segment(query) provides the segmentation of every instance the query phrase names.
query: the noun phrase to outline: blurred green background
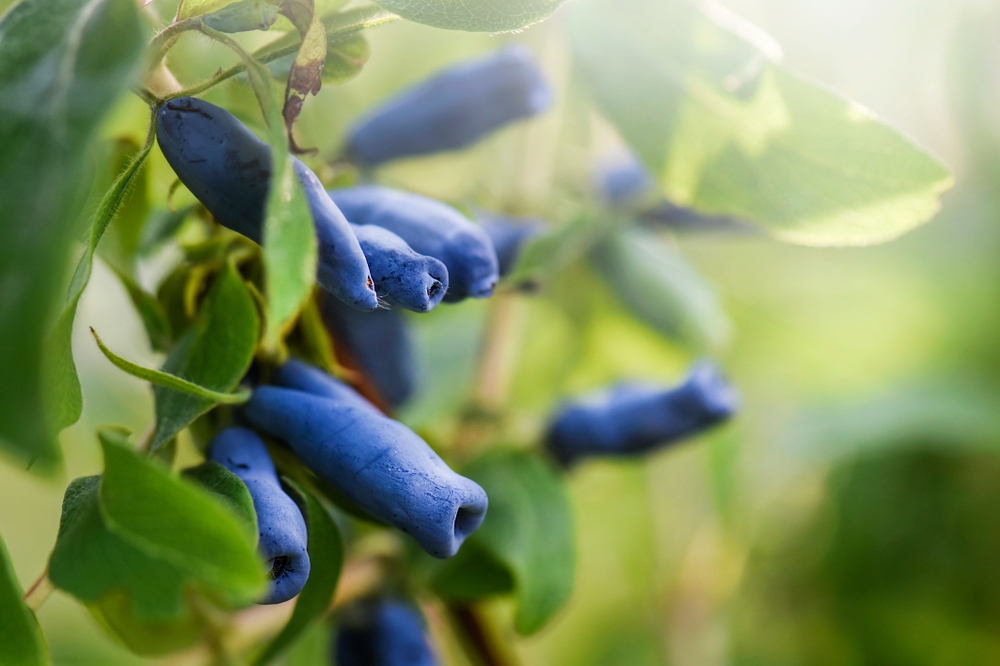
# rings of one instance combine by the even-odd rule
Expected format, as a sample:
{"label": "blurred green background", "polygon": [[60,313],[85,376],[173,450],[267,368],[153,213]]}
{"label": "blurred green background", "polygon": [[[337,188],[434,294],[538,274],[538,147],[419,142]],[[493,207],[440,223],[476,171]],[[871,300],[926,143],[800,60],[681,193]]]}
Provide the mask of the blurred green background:
{"label": "blurred green background", "polygon": [[[884,247],[832,250],[789,246],[755,235],[689,234],[676,239],[685,255],[716,288],[735,325],[731,343],[717,354],[744,393],[745,409],[734,425],[641,462],[590,462],[571,472],[579,548],[577,586],[570,603],[543,632],[516,644],[525,665],[673,666],[836,664],[995,664],[1000,662],[1000,372],[1000,56],[1000,3],[970,0],[732,0],[727,6],[769,31],[784,48],[786,63],[865,104],[945,160],[955,170],[958,184],[933,222]],[[633,319],[583,269],[573,268],[545,294],[514,303],[522,322],[511,379],[511,437],[531,431],[559,399],[624,377],[677,380],[691,358]],[[115,422],[142,432],[153,417],[149,386],[116,370],[100,355],[86,331],[90,325],[121,355],[149,366],[159,363],[119,283],[100,265],[81,303],[74,344],[86,401],[84,418],[61,437],[68,464],[65,478],[46,481],[0,465],[0,528],[24,585],[40,574],[57,532],[62,491],[70,478],[101,470],[93,428]],[[508,130],[469,151],[397,164],[380,172],[382,181],[450,200],[557,218],[573,206],[566,185],[552,186],[552,172],[570,173],[582,187],[597,153],[581,152],[579,134],[591,133],[610,146],[609,129],[560,106],[541,119]],[[332,158],[346,124],[376,100],[454,60],[516,40],[533,47],[565,100],[574,94],[560,15],[511,37],[455,33],[399,22],[370,31],[371,59],[359,77],[308,100],[297,130],[298,141]],[[403,419],[431,435],[450,429],[472,377],[488,304],[467,303],[415,318],[427,386]],[[39,613],[57,665],[145,663],[113,644],[84,609],[59,592]],[[232,60],[222,48],[188,34],[170,64],[181,81],[195,81]],[[127,98],[109,122],[103,136],[143,138],[146,113],[141,102]],[[251,92],[236,82],[207,96],[260,126]],[[172,178],[162,157],[155,155],[149,196],[161,206]],[[143,270],[152,285],[177,256],[168,249]]]}

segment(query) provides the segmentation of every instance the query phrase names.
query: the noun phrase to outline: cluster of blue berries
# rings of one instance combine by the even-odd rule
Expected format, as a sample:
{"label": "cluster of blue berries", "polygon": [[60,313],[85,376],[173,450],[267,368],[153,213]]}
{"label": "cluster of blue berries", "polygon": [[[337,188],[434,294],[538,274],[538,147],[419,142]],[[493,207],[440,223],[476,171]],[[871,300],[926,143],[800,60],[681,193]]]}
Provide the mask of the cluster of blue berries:
{"label": "cluster of blue berries", "polygon": [[[259,521],[259,549],[271,566],[272,585],[263,603],[280,603],[297,595],[310,575],[304,515],[283,486],[260,433],[286,445],[304,465],[361,511],[410,535],[429,555],[450,558],[485,519],[489,500],[480,485],[452,470],[419,435],[390,417],[348,384],[294,357],[267,373],[237,417],[247,426],[224,429],[209,445],[207,455],[239,476],[249,489]],[[501,276],[511,271],[524,244],[544,231],[545,224],[483,212],[475,222],[445,203],[370,183],[326,191],[316,174],[296,158],[293,167],[307,197],[319,248],[317,281],[326,293],[319,299],[322,316],[335,342],[347,349],[388,408],[405,403],[416,387],[412,345],[400,308],[427,313],[439,304],[491,296]],[[365,168],[397,159],[466,147],[505,124],[538,114],[550,106],[552,94],[530,51],[510,46],[487,57],[453,67],[387,102],[350,130],[344,154]],[[714,365],[704,362],[678,387],[626,385],[562,406],[551,420],[544,441],[552,457],[565,466],[587,457],[637,454],[691,436],[730,417],[738,405],[735,390]],[[158,144],[175,173],[220,224],[261,244],[271,173],[270,149],[228,111],[199,99],[180,98],[163,105],[158,118]],[[372,599],[355,609],[342,627],[336,649],[338,664],[436,664],[415,609],[399,601]],[[612,174],[606,180],[606,197],[614,205],[635,197],[644,180],[635,172]]]}

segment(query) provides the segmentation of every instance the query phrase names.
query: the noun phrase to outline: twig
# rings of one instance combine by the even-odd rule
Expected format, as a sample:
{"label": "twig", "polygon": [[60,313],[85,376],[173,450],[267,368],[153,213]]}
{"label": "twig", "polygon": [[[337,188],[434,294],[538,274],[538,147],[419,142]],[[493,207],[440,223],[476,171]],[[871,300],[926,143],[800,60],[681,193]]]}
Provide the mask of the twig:
{"label": "twig", "polygon": [[504,647],[488,619],[473,606],[461,605],[448,605],[447,610],[450,623],[466,656],[477,666],[520,666],[520,661],[512,651]]}
{"label": "twig", "polygon": [[26,604],[32,611],[37,612],[40,608],[51,595],[55,588],[48,576],[48,567],[46,567],[37,580],[33,583],[24,596],[24,600]]}

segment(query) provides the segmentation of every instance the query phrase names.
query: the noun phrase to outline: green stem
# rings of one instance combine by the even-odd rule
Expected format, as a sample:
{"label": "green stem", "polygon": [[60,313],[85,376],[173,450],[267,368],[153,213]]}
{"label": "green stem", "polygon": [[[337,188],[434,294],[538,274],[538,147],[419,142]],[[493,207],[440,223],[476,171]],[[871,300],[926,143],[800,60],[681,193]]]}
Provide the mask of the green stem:
{"label": "green stem", "polygon": [[167,51],[171,48],[182,33],[187,31],[199,29],[202,23],[201,17],[193,17],[173,23],[162,30],[153,37],[148,48],[146,66],[147,71],[158,65],[165,56]]}
{"label": "green stem", "polygon": [[[246,66],[245,62],[240,62],[204,81],[165,97],[164,101],[184,97],[198,95],[227,80],[246,71]],[[395,14],[384,14],[373,19],[346,26],[340,29],[333,29],[326,34],[328,42],[399,19]],[[297,53],[300,45],[299,40],[277,48],[272,44],[263,46],[252,54],[252,58],[263,64]],[[228,44],[230,42],[242,51],[238,44],[221,33],[215,31],[207,32],[204,28],[198,27],[201,32],[215,39],[221,36],[229,41],[218,40]]]}

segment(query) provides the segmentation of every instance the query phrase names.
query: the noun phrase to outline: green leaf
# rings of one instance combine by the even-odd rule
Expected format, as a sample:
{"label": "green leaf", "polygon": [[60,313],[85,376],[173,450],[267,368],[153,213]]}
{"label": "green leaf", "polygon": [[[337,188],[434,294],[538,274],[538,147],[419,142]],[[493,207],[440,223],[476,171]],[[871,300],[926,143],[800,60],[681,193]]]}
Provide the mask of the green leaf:
{"label": "green leaf", "polygon": [[610,231],[621,224],[621,220],[610,214],[583,214],[570,222],[554,228],[541,235],[532,238],[521,253],[515,266],[510,275],[504,281],[518,288],[535,289],[549,282],[561,270],[584,255]]}
{"label": "green leaf", "polygon": [[[133,274],[145,223],[149,213],[148,182],[148,173],[144,161],[132,178],[124,197],[114,217],[114,223],[108,227],[98,247],[99,255],[118,272]],[[113,142],[113,178],[127,171],[137,156],[144,148],[128,137],[121,137]]]}
{"label": "green leaf", "polygon": [[34,614],[23,601],[24,593],[17,578],[4,543],[0,538],[0,662],[6,666],[46,666],[49,662],[46,645],[40,628]]}
{"label": "green leaf", "polygon": [[567,0],[378,0],[378,4],[409,20],[441,28],[474,32],[489,32],[493,33],[517,30],[545,19],[558,9]]}
{"label": "green leaf", "polygon": [[266,584],[263,562],[256,551],[257,534],[247,531],[245,521],[197,485],[174,475],[156,462],[141,457],[118,431],[107,429],[99,433],[105,460],[105,474],[100,489],[102,514],[109,528],[139,548],[213,586],[225,604],[232,607],[244,606],[259,598],[264,592]]}
{"label": "green leaf", "polygon": [[247,530],[250,539],[255,539],[259,536],[257,518],[252,497],[245,483],[235,474],[219,463],[212,461],[207,461],[200,465],[183,471],[184,476],[198,483],[210,492],[222,499],[242,521]]}
{"label": "green leaf", "polygon": [[[482,486],[489,496],[490,506],[482,526],[467,542],[456,557],[446,562],[433,579],[439,586],[438,593],[453,592],[453,597],[465,600],[506,591],[507,578],[496,570],[498,565],[506,569],[516,591],[517,607],[514,627],[524,636],[538,631],[567,600],[573,588],[575,561],[573,518],[567,490],[562,476],[547,463],[535,455],[513,450],[492,450],[466,466],[461,472]],[[475,587],[467,588],[446,580],[453,575]]]}
{"label": "green leaf", "polygon": [[185,588],[194,580],[185,570],[146,552],[109,528],[101,514],[100,503],[101,476],[93,476],[73,480],[66,491],[58,537],[49,562],[49,576],[56,587],[72,595],[91,609],[110,631],[135,651],[153,654],[169,652],[195,642],[203,634],[204,626],[185,606]]}
{"label": "green leaf", "polygon": [[45,339],[63,285],[65,261],[80,200],[75,201],[85,149],[93,132],[137,70],[145,34],[132,0],[22,0],[0,18],[0,131],[0,206],[5,220],[0,227],[0,274],[4,296],[0,301],[0,432],[0,446],[21,461],[38,464],[39,469],[52,467],[61,459],[54,435],[60,420],[50,411],[51,405],[62,406],[65,395],[47,396],[44,375]]}
{"label": "green leaf", "polygon": [[91,332],[100,350],[115,366],[132,375],[150,382],[156,385],[178,391],[203,400],[226,404],[241,404],[247,402],[252,394],[248,389],[234,393],[222,393],[210,390],[196,384],[164,372],[143,367],[129,361],[115,354],[105,346],[95,330],[91,327]]}
{"label": "green leaf", "polygon": [[674,203],[705,213],[731,216],[759,225],[780,240],[815,246],[865,245],[890,240],[929,220],[939,210],[939,197],[953,185],[953,177],[943,164],[861,106],[775,62],[781,51],[766,35],[714,3],[696,3],[689,0],[592,0],[579,4],[569,19],[575,58],[597,102],[660,183],[663,194]]}
{"label": "green leaf", "polygon": [[157,419],[152,448],[158,449],[199,416],[221,402],[243,402],[248,397],[243,393],[231,394],[250,366],[256,348],[260,327],[258,312],[252,297],[235,267],[227,263],[217,277],[201,309],[198,319],[171,350],[162,369],[164,374],[185,379],[188,384],[208,389],[209,393],[197,395],[188,388],[179,390],[161,385],[153,387]]}
{"label": "green leaf", "polygon": [[155,297],[147,292],[128,274],[112,266],[112,269],[116,274],[124,287],[144,326],[152,349],[156,351],[165,352],[171,347],[172,338],[170,325],[163,307]]}
{"label": "green leaf", "polygon": [[[220,581],[192,570],[187,561],[178,563],[162,557],[162,547],[148,548],[110,525],[103,515],[101,505],[102,477],[93,476],[74,480],[66,491],[58,538],[49,563],[49,575],[54,585],[81,600],[110,632],[136,654],[159,655],[175,651],[200,640],[205,629],[205,621],[195,604],[211,603],[202,598],[202,591],[212,599],[233,600],[234,590],[220,591]],[[162,495],[185,494],[194,506],[188,506],[169,524],[160,524],[164,530],[175,528],[192,516],[189,512],[207,510],[209,520],[222,515],[221,529],[232,537],[236,528],[244,534],[233,542],[238,550],[246,551],[248,543],[256,543],[256,531],[248,529],[245,517],[226,510],[235,504],[228,498],[220,502],[196,487],[168,474],[158,463],[141,459],[126,448],[126,454],[134,458],[132,463],[149,469],[162,483],[154,483],[150,490],[157,494],[143,500],[154,502]],[[101,435],[112,446],[127,447],[123,435],[108,431]],[[242,581],[235,590],[241,605],[249,603]],[[145,495],[147,488],[131,488],[129,492]],[[177,503],[166,501],[164,510],[171,510]],[[162,492],[161,485],[180,487]],[[236,562],[246,559],[246,552]],[[262,567],[258,573],[263,581]]]}
{"label": "green leaf", "polygon": [[299,310],[312,293],[317,267],[317,244],[311,214],[303,189],[294,174],[289,149],[288,137],[285,132],[281,104],[273,89],[267,68],[244,51],[240,45],[222,33],[205,29],[205,33],[231,47],[240,57],[243,62],[268,126],[267,138],[272,150],[272,166],[270,190],[265,217],[263,250],[265,269],[265,288],[268,308],[265,319],[264,347],[270,354],[276,354],[283,335],[290,329]]}
{"label": "green leaf", "polygon": [[627,228],[610,235],[595,247],[591,255],[595,266],[613,291],[627,308],[641,320],[669,338],[697,349],[721,347],[729,339],[731,324],[719,301],[715,291],[682,257],[675,248],[653,233],[641,228]]}
{"label": "green leaf", "polygon": [[127,197],[150,152],[155,128],[151,128],[146,145],[135,157],[129,166],[116,180],[102,199],[92,222],[88,244],[74,272],[65,304],[47,343],[46,374],[47,388],[54,406],[51,414],[56,428],[60,430],[76,422],[82,413],[82,393],[72,353],[72,331],[78,304],[91,276],[94,258],[98,245],[106,230]]}
{"label": "green leaf", "polygon": [[298,485],[291,484],[305,503],[308,534],[308,550],[311,566],[309,579],[298,597],[292,616],[282,630],[253,663],[258,666],[270,663],[293,645],[328,608],[339,581],[343,560],[343,544],[339,530],[327,511],[317,499]]}

